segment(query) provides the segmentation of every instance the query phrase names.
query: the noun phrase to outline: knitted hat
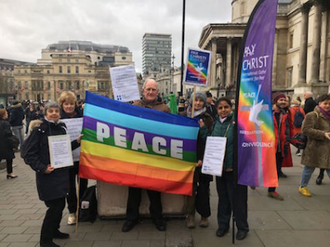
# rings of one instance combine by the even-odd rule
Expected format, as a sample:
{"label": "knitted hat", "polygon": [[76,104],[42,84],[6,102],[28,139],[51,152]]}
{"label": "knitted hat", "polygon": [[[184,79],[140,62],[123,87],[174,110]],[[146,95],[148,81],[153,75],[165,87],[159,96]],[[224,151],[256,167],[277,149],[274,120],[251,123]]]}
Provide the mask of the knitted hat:
{"label": "knitted hat", "polygon": [[[199,99],[198,98],[203,100],[204,104],[206,103],[206,94],[203,92],[196,92],[196,94],[195,99]],[[190,103],[192,106],[193,97],[193,93],[190,98]]]}
{"label": "knitted hat", "polygon": [[286,98],[287,97],[283,94],[285,93],[280,92],[276,92],[273,96],[273,104],[276,104],[278,100],[282,98]]}

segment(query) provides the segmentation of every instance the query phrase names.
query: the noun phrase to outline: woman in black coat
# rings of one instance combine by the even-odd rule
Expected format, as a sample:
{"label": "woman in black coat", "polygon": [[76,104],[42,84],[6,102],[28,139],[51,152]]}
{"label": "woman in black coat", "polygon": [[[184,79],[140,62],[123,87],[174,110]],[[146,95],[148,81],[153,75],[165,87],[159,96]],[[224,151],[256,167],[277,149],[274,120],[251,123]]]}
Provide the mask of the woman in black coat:
{"label": "woman in black coat", "polygon": [[[69,169],[67,168],[54,169],[50,164],[50,158],[48,140],[48,136],[61,135],[66,135],[65,123],[59,122],[60,116],[60,108],[58,104],[54,102],[46,104],[44,111],[45,118],[39,127],[34,129],[26,140],[23,145],[21,154],[26,164],[30,165],[32,169],[36,172],[36,178],[37,188],[40,200],[42,200],[48,208],[42,226],[40,240],[40,246],[45,247],[54,247],[59,246],[53,242],[54,237],[62,239],[69,238],[69,234],[63,233],[59,231],[60,223],[65,205],[65,198],[68,194],[69,190]],[[72,142],[72,149],[78,148],[80,141],[80,136],[77,141]]]}
{"label": "woman in black coat", "polygon": [[7,179],[12,179],[17,178],[17,176],[13,174],[13,160],[15,157],[14,153],[12,148],[10,148],[6,140],[6,137],[9,137],[13,135],[11,129],[10,125],[6,120],[8,119],[8,115],[6,109],[0,109],[0,160],[5,159],[7,164]]}

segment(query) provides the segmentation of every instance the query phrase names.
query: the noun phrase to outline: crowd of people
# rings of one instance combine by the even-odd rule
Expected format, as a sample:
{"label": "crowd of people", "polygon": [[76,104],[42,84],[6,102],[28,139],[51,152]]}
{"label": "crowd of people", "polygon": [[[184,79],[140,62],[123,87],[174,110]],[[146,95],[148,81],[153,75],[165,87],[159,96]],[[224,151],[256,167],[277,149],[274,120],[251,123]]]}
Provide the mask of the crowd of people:
{"label": "crowd of people", "polygon": [[[65,124],[60,119],[83,118],[83,109],[82,102],[78,102],[74,92],[62,92],[57,102],[40,103],[13,101],[10,109],[0,106],[0,159],[5,159],[7,163],[7,179],[18,178],[13,173],[13,160],[15,156],[15,151],[21,150],[21,155],[24,160],[36,173],[37,188],[39,197],[48,208],[42,226],[40,240],[40,245],[44,247],[54,247],[59,246],[53,242],[53,238],[68,238],[69,234],[60,232],[59,227],[66,200],[69,212],[68,224],[76,224],[77,198],[77,175],[79,171],[79,161],[74,162],[74,166],[67,169],[54,169],[50,164],[50,157],[47,136],[66,134]],[[196,92],[188,101],[186,109],[178,114],[197,119],[200,127],[198,134],[196,151],[197,161],[193,179],[193,191],[192,196],[187,196],[185,201],[186,227],[191,229],[196,227],[195,216],[197,212],[200,216],[199,227],[208,227],[211,214],[210,199],[210,184],[213,180],[213,176],[201,173],[207,136],[218,136],[227,138],[222,177],[215,177],[218,199],[217,217],[218,227],[215,235],[222,238],[229,231],[231,215],[235,215],[237,230],[236,239],[241,240],[245,239],[249,231],[248,217],[247,212],[248,190],[247,186],[236,184],[234,169],[234,156],[235,150],[234,133],[235,123],[233,102],[228,98],[222,97],[215,101],[210,92]],[[299,97],[293,100],[283,93],[278,92],[273,95],[273,116],[276,153],[276,169],[279,179],[288,177],[282,172],[282,167],[289,167],[293,165],[291,153],[290,142],[295,135],[301,133],[307,137],[307,144],[305,150],[297,149],[296,155],[301,157],[301,162],[304,166],[298,192],[304,196],[311,196],[307,186],[316,167],[321,169],[316,183],[321,185],[325,170],[330,175],[330,95],[326,94],[319,97],[314,101],[310,92],[304,94],[304,107]],[[168,113],[173,112],[173,105],[169,108],[159,96],[158,83],[152,79],[147,79],[143,86],[141,99],[133,103],[134,105]],[[139,208],[141,201],[141,189],[129,187],[126,211],[126,219],[122,228],[122,232],[130,232],[139,222]],[[161,197],[161,193],[157,191],[147,190],[150,203],[150,214],[157,230],[166,231],[166,223],[163,217]],[[17,150],[13,150],[6,145],[5,138],[11,135],[16,135],[21,143]],[[281,201],[285,198],[278,194],[275,187],[268,188],[268,197]],[[80,179],[79,184],[80,198],[88,186],[88,180]],[[82,135],[72,142],[72,149],[79,147]]]}

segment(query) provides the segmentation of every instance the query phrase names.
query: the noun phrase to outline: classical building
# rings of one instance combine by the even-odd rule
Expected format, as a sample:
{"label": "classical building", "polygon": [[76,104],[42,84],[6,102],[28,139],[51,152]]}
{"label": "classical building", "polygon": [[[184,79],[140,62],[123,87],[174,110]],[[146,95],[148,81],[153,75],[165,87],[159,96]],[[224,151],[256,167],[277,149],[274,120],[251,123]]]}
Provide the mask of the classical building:
{"label": "classical building", "polygon": [[[279,0],[276,25],[273,64],[273,80],[272,78],[273,91],[285,91],[292,95],[301,96],[306,91],[311,91],[316,95],[330,92],[329,82],[330,80],[330,34],[329,1],[321,0]],[[210,50],[212,54],[209,89],[215,94],[226,95],[233,96],[237,80],[237,73],[240,48],[247,21],[255,5],[259,1],[255,0],[232,0],[232,19],[231,23],[221,24],[210,24],[204,27],[199,42],[199,47],[203,49]]]}
{"label": "classical building", "polygon": [[14,81],[14,66],[17,65],[30,64],[27,62],[25,62],[1,58],[0,61],[0,104],[5,104],[9,101],[12,101],[15,97],[18,89],[15,85]]}
{"label": "classical building", "polygon": [[14,72],[15,82],[17,89],[17,99],[22,100],[29,99],[39,101],[49,99],[56,100],[63,91],[70,90],[76,93],[78,99],[83,98],[86,90],[92,91],[104,96],[111,97],[113,96],[109,71],[109,67],[114,67],[122,65],[129,65],[133,64],[132,59],[132,55],[127,48],[123,47],[106,45],[96,45],[91,42],[79,41],[71,41],[67,42],[60,42],[57,44],[53,44],[42,50],[42,58],[37,60],[37,64],[31,65],[21,65],[15,66]]}
{"label": "classical building", "polygon": [[171,35],[167,34],[163,34],[145,33],[142,40],[142,68],[144,76],[150,76],[151,73],[157,71],[160,73],[170,69],[171,65],[172,40]]}

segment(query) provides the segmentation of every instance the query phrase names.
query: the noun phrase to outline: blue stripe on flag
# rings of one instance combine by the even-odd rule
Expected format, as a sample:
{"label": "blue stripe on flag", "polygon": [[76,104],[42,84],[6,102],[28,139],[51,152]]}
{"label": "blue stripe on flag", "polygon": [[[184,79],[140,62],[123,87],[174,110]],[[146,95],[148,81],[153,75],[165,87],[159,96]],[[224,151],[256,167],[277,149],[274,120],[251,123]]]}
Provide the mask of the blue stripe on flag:
{"label": "blue stripe on flag", "polygon": [[[111,99],[86,91],[86,95],[85,102],[86,103],[110,110],[126,114],[137,117],[151,120],[159,122],[168,123],[177,125],[197,127],[199,128],[198,121],[195,119],[172,114],[170,113],[166,113],[150,109],[132,105]],[[150,111],[153,111],[153,114],[150,114]]]}

